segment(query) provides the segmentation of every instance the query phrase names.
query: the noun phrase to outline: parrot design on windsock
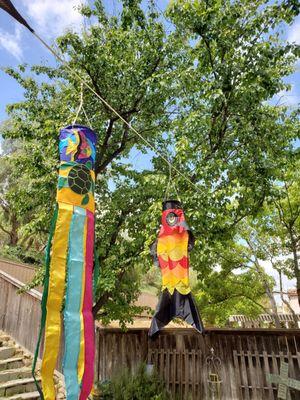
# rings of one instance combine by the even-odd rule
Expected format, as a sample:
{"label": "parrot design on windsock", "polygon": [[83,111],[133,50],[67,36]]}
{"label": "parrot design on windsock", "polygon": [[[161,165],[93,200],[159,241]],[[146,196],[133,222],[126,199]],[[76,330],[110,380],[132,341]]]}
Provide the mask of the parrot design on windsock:
{"label": "parrot design on windsock", "polygon": [[156,334],[174,318],[178,317],[182,319],[202,333],[204,330],[203,325],[191,292],[189,281],[189,260],[188,253],[192,250],[195,240],[193,235],[186,221],[182,207],[179,201],[175,200],[168,200],[163,203],[162,221],[157,240],[152,245],[150,251],[156,265],[160,267],[162,276],[162,293],[155,313],[152,320],[149,335],[151,338]]}

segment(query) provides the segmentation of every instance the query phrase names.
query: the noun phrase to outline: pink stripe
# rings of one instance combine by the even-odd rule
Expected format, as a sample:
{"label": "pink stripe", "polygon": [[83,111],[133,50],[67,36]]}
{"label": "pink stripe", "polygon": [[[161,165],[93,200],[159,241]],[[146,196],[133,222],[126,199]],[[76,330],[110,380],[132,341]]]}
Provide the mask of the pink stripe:
{"label": "pink stripe", "polygon": [[94,378],[94,365],[95,349],[94,326],[94,319],[92,314],[93,300],[93,263],[94,241],[94,214],[87,210],[87,231],[86,254],[86,264],[85,287],[83,306],[84,335],[85,343],[85,365],[80,396],[80,400],[86,400],[92,389]]}

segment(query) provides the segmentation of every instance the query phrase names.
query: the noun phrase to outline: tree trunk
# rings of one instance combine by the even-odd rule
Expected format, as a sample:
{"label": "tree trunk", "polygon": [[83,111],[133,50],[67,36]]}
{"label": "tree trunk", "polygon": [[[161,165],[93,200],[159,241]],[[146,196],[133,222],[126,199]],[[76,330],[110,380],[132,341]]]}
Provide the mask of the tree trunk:
{"label": "tree trunk", "polygon": [[271,313],[274,319],[275,323],[275,327],[277,328],[281,328],[281,325],[277,310],[276,302],[273,294],[270,290],[269,286],[266,290],[267,296],[268,296],[270,301],[271,307],[272,312]]}
{"label": "tree trunk", "polygon": [[27,242],[26,249],[27,252],[32,246],[34,241],[34,238],[32,237],[30,237]]}
{"label": "tree trunk", "polygon": [[300,277],[297,277],[297,289],[296,287],[297,292],[299,307],[300,305]]}
{"label": "tree trunk", "polygon": [[298,299],[299,307],[300,305],[300,273],[298,256],[297,251],[297,242],[294,236],[292,229],[289,230],[290,235],[292,249],[293,257],[293,263],[294,271],[296,279],[296,287]]}
{"label": "tree trunk", "polygon": [[267,296],[268,296],[270,303],[271,307],[271,311],[270,313],[274,319],[276,329],[277,328],[281,328],[281,325],[277,310],[277,307],[274,295],[267,281],[264,276],[264,270],[260,265],[256,256],[255,257],[255,261],[254,263],[257,273],[261,276],[265,290]]}
{"label": "tree trunk", "polygon": [[280,293],[280,296],[283,303],[286,305],[293,317],[294,324],[295,328],[298,328],[298,320],[297,316],[295,312],[288,301],[284,298],[282,283],[282,273],[279,269],[278,274],[279,272]]}
{"label": "tree trunk", "polygon": [[10,240],[9,245],[12,246],[16,246],[18,242],[19,238],[18,236],[18,232],[19,224],[16,216],[14,215],[12,215],[10,219],[11,226],[10,235]]}

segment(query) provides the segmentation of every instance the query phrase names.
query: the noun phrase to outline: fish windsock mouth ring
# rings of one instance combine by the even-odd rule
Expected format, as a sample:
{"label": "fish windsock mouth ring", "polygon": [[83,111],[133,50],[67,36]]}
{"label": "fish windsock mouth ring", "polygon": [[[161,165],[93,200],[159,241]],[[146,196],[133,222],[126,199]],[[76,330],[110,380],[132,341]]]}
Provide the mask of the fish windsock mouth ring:
{"label": "fish windsock mouth ring", "polygon": [[171,213],[167,214],[166,219],[167,224],[171,227],[173,227],[177,225],[179,218],[174,212],[169,212]]}

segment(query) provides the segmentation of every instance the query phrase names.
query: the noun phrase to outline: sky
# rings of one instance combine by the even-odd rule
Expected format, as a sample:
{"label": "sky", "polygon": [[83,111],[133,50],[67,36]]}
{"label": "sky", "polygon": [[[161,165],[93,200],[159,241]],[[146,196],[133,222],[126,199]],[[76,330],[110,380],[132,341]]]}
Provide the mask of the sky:
{"label": "sky", "polygon": [[[2,67],[15,67],[21,63],[54,65],[55,61],[51,53],[48,52],[26,28],[17,23],[7,14],[0,9],[0,123],[8,117],[5,110],[7,104],[17,102],[23,99],[23,92],[19,85],[11,78],[1,70]],[[15,6],[25,18],[28,22],[47,42],[51,43],[68,28],[72,28],[77,29],[83,21],[82,17],[76,9],[82,2],[82,0],[13,0]],[[296,72],[285,80],[292,85],[290,92],[282,92],[275,96],[273,101],[280,104],[287,104],[293,106],[300,102],[300,63],[298,63]],[[298,17],[291,26],[283,26],[283,38],[296,43],[300,44],[300,17]],[[131,161],[137,169],[141,169],[145,162],[145,158],[151,158],[151,153],[142,157],[140,153],[136,151],[131,156]],[[114,14],[119,10],[118,0],[105,0],[104,4],[108,11]],[[166,7],[169,0],[160,0],[155,2],[162,12]],[[265,267],[269,273],[273,274],[272,268],[267,263]],[[295,282],[284,281],[286,287],[291,287]],[[1,141],[0,143],[0,153],[1,151]],[[85,0],[90,2],[93,0]]]}
{"label": "sky", "polygon": [[[53,56],[26,28],[16,22],[6,13],[0,9],[0,124],[7,118],[6,105],[17,102],[23,99],[23,92],[21,87],[10,77],[2,71],[2,67],[17,67],[19,64],[26,63],[30,65],[38,64],[55,65],[56,62]],[[47,42],[52,44],[57,36],[61,35],[67,28],[78,29],[83,22],[83,18],[76,8],[84,2],[91,3],[93,0],[13,0],[13,4],[34,30]],[[141,170],[145,164],[149,166],[153,153],[142,155],[141,152],[134,149],[130,155],[130,160],[132,164],[137,170]],[[111,14],[116,14],[120,8],[120,4],[118,0],[104,0],[104,4],[107,10]],[[159,10],[164,10],[168,4],[168,0],[159,0],[156,3]],[[1,153],[1,134],[0,136],[0,155]]]}
{"label": "sky", "polygon": [[[82,2],[82,0],[13,0],[16,7],[38,33],[49,42],[53,43],[54,39],[68,28],[71,27],[76,29],[83,22],[82,17],[76,9]],[[21,63],[26,63],[30,64],[43,63],[53,65],[55,61],[52,56],[25,27],[17,23],[7,14],[2,10],[0,10],[0,68],[8,66],[15,67]],[[6,119],[6,114],[5,109],[7,104],[21,100],[23,96],[22,90],[15,81],[0,70],[0,122]],[[300,63],[296,73],[286,79],[292,86],[291,91],[279,93],[273,101],[294,105],[300,101]],[[300,18],[297,18],[293,25],[284,27],[284,38],[300,44]],[[105,0],[104,3],[110,13],[116,13],[118,9],[118,0]],[[165,0],[160,0],[156,2],[159,9],[164,10],[169,1]]]}

